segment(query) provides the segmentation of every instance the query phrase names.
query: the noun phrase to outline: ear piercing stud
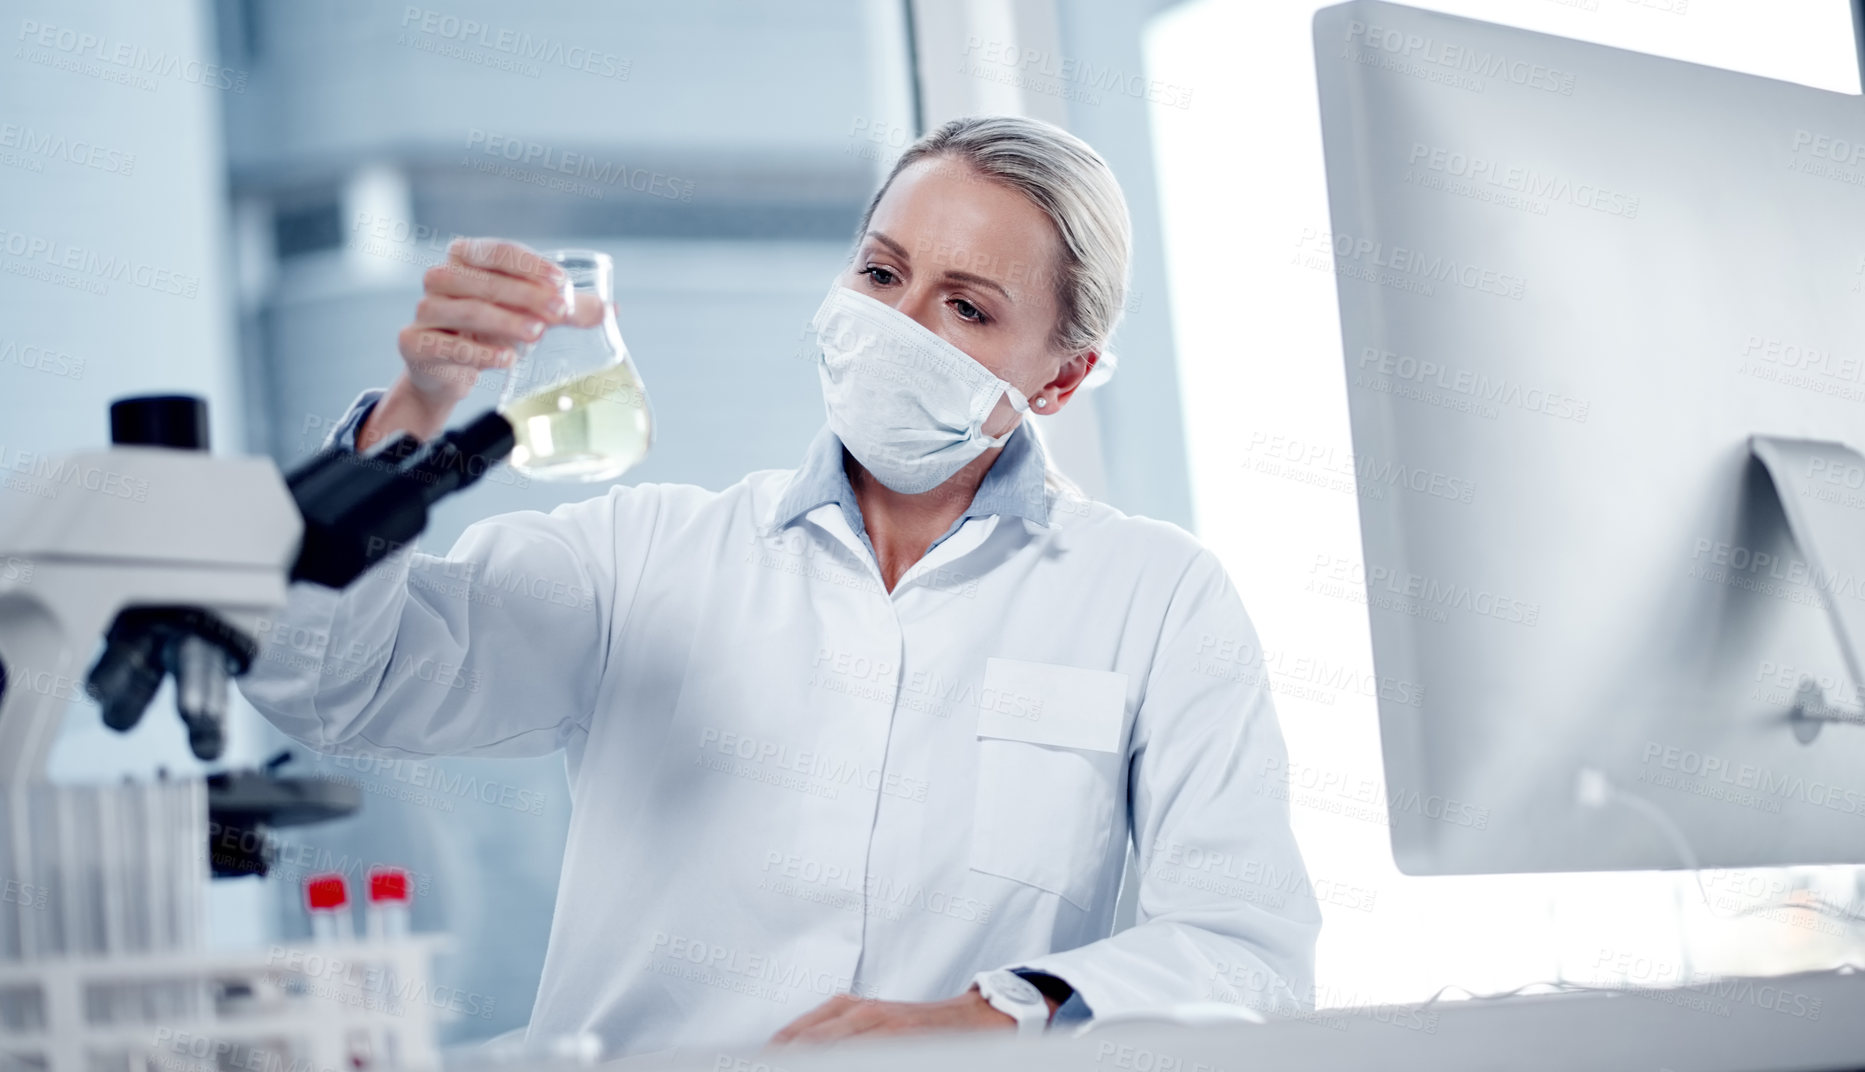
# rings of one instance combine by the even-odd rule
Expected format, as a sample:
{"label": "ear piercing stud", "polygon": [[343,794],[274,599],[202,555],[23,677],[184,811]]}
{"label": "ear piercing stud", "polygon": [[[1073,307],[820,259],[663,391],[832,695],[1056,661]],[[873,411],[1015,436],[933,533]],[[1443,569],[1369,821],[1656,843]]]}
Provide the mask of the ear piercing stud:
{"label": "ear piercing stud", "polygon": [[1039,397],[1034,400],[1034,406],[1039,409],[1047,406],[1047,398]]}

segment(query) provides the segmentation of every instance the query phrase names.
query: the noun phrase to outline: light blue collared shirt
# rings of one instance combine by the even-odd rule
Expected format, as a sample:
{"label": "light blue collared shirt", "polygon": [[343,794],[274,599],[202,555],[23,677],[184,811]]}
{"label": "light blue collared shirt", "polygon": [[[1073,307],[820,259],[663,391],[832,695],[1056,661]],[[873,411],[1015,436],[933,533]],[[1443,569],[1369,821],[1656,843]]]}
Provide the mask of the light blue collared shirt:
{"label": "light blue collared shirt", "polygon": [[[1047,526],[1050,512],[1045,479],[1046,459],[1039,441],[1026,424],[1019,424],[986,474],[965,512],[937,539],[926,548],[926,554],[956,532],[970,518],[998,515],[1024,518]],[[812,441],[803,462],[777,506],[774,527],[785,528],[813,509],[828,502],[838,505],[849,526],[878,562],[844,465],[844,448],[839,438],[825,424]]]}

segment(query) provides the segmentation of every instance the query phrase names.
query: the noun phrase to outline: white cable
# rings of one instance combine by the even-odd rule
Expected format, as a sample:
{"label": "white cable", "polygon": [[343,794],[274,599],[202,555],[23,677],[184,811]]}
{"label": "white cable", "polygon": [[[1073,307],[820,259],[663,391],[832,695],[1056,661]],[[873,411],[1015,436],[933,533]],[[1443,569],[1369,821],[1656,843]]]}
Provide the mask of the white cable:
{"label": "white cable", "polygon": [[1855,923],[1865,923],[1865,915],[1816,897],[1809,900],[1785,899],[1751,906],[1727,913],[1720,910],[1712,900],[1703,881],[1700,861],[1682,830],[1673,819],[1654,803],[1638,794],[1618,787],[1604,773],[1592,768],[1583,768],[1576,779],[1576,801],[1583,806],[1596,808],[1612,802],[1620,803],[1639,813],[1657,826],[1685,866],[1692,872],[1699,894],[1713,917],[1724,919],[1733,919],[1777,909],[1804,909]]}
{"label": "white cable", "polygon": [[[1835,916],[1853,923],[1865,923],[1865,913],[1854,912],[1820,898],[1804,901],[1785,900],[1752,906],[1725,914],[1717,910],[1703,882],[1700,861],[1680,826],[1657,805],[1641,796],[1617,787],[1606,774],[1594,768],[1582,768],[1576,780],[1576,802],[1584,807],[1599,808],[1615,801],[1630,808],[1656,825],[1691,874],[1707,908],[1717,918],[1732,919],[1780,908],[1804,909]],[[1546,987],[1556,993],[1636,993],[1659,988],[1571,983],[1560,979],[1530,982],[1504,991],[1479,994],[1459,984],[1445,984],[1417,1007],[1424,1010],[1440,1002],[1449,991],[1458,990],[1468,995],[1468,1001],[1487,1001],[1517,996],[1537,987]],[[1828,970],[1837,975],[1865,971],[1865,965],[1847,961]],[[1686,972],[1685,988],[1712,981],[1714,977],[1692,980]],[[1093,1019],[1074,1033],[1080,1036],[1094,1027]],[[1316,1016],[1329,1010],[1315,1009]]]}
{"label": "white cable", "polygon": [[1520,995],[1525,991],[1537,987],[1548,987],[1557,992],[1572,992],[1614,990],[1619,988],[1604,987],[1560,981],[1537,981],[1524,984],[1505,991],[1478,994],[1458,984],[1447,984],[1441,987],[1421,1004],[1419,1008],[1427,1008],[1439,1002],[1449,990],[1462,990],[1468,997],[1464,1000],[1475,1001],[1493,1000]]}
{"label": "white cable", "polygon": [[[1722,914],[1711,900],[1703,882],[1700,861],[1681,828],[1655,804],[1639,795],[1619,788],[1601,771],[1591,767],[1580,770],[1576,780],[1576,803],[1586,807],[1599,808],[1613,802],[1624,804],[1650,821],[1657,827],[1693,875],[1700,895],[1713,916],[1730,919],[1778,908],[1802,908],[1835,915],[1854,923],[1865,923],[1865,913],[1856,913],[1818,898],[1808,901],[1786,900],[1748,907],[1729,914]],[[1461,990],[1473,1001],[1498,999],[1515,996],[1535,987],[1548,987],[1557,992],[1635,992],[1650,988],[1580,984],[1557,980],[1530,982],[1508,990],[1484,994],[1478,994],[1458,984],[1445,984],[1419,1007],[1427,1008],[1437,1003],[1449,990]],[[1848,961],[1830,970],[1837,974],[1865,971],[1865,966]],[[1707,979],[1690,979],[1685,986],[1707,983]]]}

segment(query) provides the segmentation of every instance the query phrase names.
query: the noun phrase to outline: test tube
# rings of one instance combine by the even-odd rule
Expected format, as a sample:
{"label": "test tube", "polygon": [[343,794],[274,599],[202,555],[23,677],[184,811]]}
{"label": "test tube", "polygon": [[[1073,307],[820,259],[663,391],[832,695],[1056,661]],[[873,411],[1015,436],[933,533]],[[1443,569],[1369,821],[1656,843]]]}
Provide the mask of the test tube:
{"label": "test tube", "polygon": [[[146,781],[139,785],[143,799],[137,808],[141,822],[140,853],[147,878],[140,907],[147,952],[167,952],[177,947],[177,899],[187,894],[167,879],[170,865],[165,859],[169,846],[165,824],[173,791],[164,781]],[[183,1013],[181,996],[172,986],[146,987],[146,1017],[179,1018]]]}
{"label": "test tube", "polygon": [[52,860],[59,876],[66,911],[62,917],[57,953],[67,956],[96,955],[101,953],[98,905],[102,883],[97,848],[79,814],[83,801],[77,788],[59,786],[52,787],[49,797],[58,832],[57,840],[46,847],[46,855]]}
{"label": "test tube", "polygon": [[[179,898],[175,906],[178,913],[177,945],[190,951],[199,950],[205,943],[211,874],[207,851],[207,829],[209,814],[207,782],[197,777],[184,780],[172,790],[181,796],[187,809],[188,820],[182,858],[186,865],[185,897]],[[201,981],[189,986],[186,996],[189,1015],[198,1015],[212,1005],[211,990]]]}
{"label": "test tube", "polygon": [[399,868],[377,867],[369,872],[368,904],[366,911],[366,934],[373,941],[391,941],[404,937],[409,933],[410,897],[407,873]]}
{"label": "test tube", "polygon": [[313,940],[325,944],[352,941],[354,934],[346,883],[341,873],[324,873],[309,877],[305,883],[306,902],[311,921]]}
{"label": "test tube", "polygon": [[[24,962],[38,955],[43,944],[46,922],[51,913],[46,894],[46,880],[34,857],[29,790],[21,784],[0,784],[0,826],[0,845],[4,845],[4,861],[8,878],[15,882],[20,895],[0,902],[0,908],[7,916],[7,933],[0,938],[0,959]],[[31,1031],[41,1026],[37,1008],[27,1000],[22,989],[0,991],[0,1031]]]}
{"label": "test tube", "polygon": [[[407,873],[402,869],[384,866],[372,868],[369,873],[368,900],[366,911],[366,934],[373,943],[387,943],[404,939],[410,931],[410,891]],[[386,1005],[402,988],[392,966],[395,962],[394,957],[386,957],[377,979],[378,992]],[[393,1028],[384,1024],[379,1038],[380,1050],[386,1065],[394,1068],[400,1064],[400,1042]]]}
{"label": "test tube", "polygon": [[63,918],[69,909],[59,868],[60,861],[52,854],[57,839],[48,836],[48,826],[58,820],[54,809],[56,786],[35,786],[21,793],[22,806],[18,814],[15,835],[23,864],[21,869],[27,879],[46,890],[46,908],[31,919],[31,924],[22,930],[23,959],[45,958],[57,955]]}
{"label": "test tube", "polygon": [[[90,806],[86,834],[90,839],[98,879],[95,892],[97,897],[96,941],[98,950],[110,960],[135,953],[129,926],[129,899],[125,895],[126,878],[134,871],[135,860],[131,857],[119,826],[121,815],[119,794],[110,785],[77,789],[76,794]],[[130,993],[135,987],[119,980],[98,995],[106,1001],[111,1023],[123,1023],[130,1012]]]}

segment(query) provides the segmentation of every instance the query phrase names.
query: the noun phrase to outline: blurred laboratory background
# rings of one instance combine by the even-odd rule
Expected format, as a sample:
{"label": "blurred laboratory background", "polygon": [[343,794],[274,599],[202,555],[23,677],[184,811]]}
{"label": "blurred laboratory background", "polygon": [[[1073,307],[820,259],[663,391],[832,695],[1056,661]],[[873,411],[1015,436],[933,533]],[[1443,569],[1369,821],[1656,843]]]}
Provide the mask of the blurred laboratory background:
{"label": "blurred laboratory background", "polygon": [[[687,0],[681,3],[484,0],[19,0],[8,5],[0,103],[0,463],[107,443],[107,403],[132,393],[189,391],[210,400],[214,449],[298,462],[316,449],[359,392],[397,375],[396,333],[412,316],[423,272],[458,234],[602,249],[614,256],[618,323],[655,406],[655,449],[626,479],[724,487],[752,470],[794,466],[823,416],[805,325],[846,255],[861,211],[899,152],[925,129],[957,114],[1018,111],[1067,126],[1109,159],[1129,198],[1137,247],[1115,378],[1043,429],[1062,468],[1096,498],[1192,529],[1221,555],[1275,658],[1266,663],[1296,769],[1378,780],[1377,694],[1363,606],[1302,591],[1315,556],[1359,554],[1334,278],[1297,258],[1304,234],[1327,226],[1307,0]],[[1625,976],[1621,953],[1754,973],[1834,964],[1857,951],[1856,927],[1819,916],[1711,921],[1671,873],[1407,879],[1394,869],[1385,821],[1296,798],[1295,827],[1317,883],[1352,895],[1327,898],[1317,1000],[1324,1006],[1421,999],[1447,984],[1489,990],[1545,978]],[[416,929],[448,929],[461,940],[438,974],[462,996],[448,1041],[494,1036],[526,1022],[539,973],[569,815],[562,760],[395,760],[297,751],[291,768],[356,780],[366,792],[357,818],[281,834],[274,878],[215,883],[212,939],[231,947],[304,936],[303,878],[394,863],[411,871]],[[1860,88],[1847,0],[1444,0],[1423,6],[1854,93]],[[68,718],[53,773],[70,782],[193,765],[175,719],[149,719],[128,738],[107,733],[91,707]],[[587,497],[590,486],[533,483],[504,470],[441,506],[421,545],[439,554],[476,518]],[[1746,877],[1729,889],[1810,890],[1835,903],[1858,902],[1857,868],[1813,868]],[[238,697],[229,760],[263,762],[285,743]],[[460,415],[492,407],[502,378],[488,374]]]}
{"label": "blurred laboratory background", "polygon": [[[572,3],[225,0],[83,0],[14,8],[0,81],[0,177],[5,347],[31,357],[0,362],[0,449],[34,456],[105,443],[107,402],[135,392],[188,391],[209,398],[215,450],[265,454],[288,466],[316,450],[359,392],[397,375],[396,333],[411,317],[422,277],[456,235],[502,235],[542,248],[592,247],[613,255],[618,321],[655,406],[656,446],[627,479],[724,487],[752,470],[794,466],[823,417],[812,352],[802,352],[802,330],[848,254],[857,219],[898,153],[931,122],[978,111],[1025,112],[1074,128],[1114,162],[1139,218],[1155,222],[1146,96],[1122,93],[1077,116],[1063,96],[1022,89],[1002,50],[1039,39],[1048,54],[1085,54],[1129,77],[1141,73],[1141,31],[1154,6],[1121,0],[1059,5],[907,3],[902,0]],[[562,761],[403,760],[299,754],[292,766],[362,783],[365,807],[350,821],[283,832],[273,879],[215,884],[214,939],[233,947],[306,933],[299,888],[309,874],[399,863],[414,875],[416,928],[446,928],[463,939],[440,980],[471,998],[448,1034],[455,1041],[523,1025],[541,967],[569,809]],[[1140,354],[1114,391],[1050,436],[1074,479],[1132,511],[1192,523],[1156,222],[1141,226],[1134,301],[1120,343]],[[146,726],[127,739],[107,733],[91,709],[68,720],[54,775],[69,781],[192,762],[172,726]],[[421,544],[439,554],[477,517],[587,497],[590,486],[531,481],[502,469],[438,511]],[[285,743],[238,698],[231,760],[262,761]],[[459,414],[463,420],[495,405],[503,375],[489,374]],[[95,146],[77,166],[52,138]]]}

